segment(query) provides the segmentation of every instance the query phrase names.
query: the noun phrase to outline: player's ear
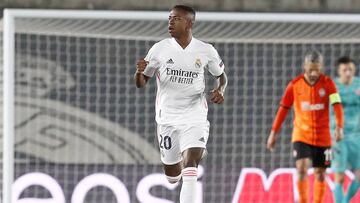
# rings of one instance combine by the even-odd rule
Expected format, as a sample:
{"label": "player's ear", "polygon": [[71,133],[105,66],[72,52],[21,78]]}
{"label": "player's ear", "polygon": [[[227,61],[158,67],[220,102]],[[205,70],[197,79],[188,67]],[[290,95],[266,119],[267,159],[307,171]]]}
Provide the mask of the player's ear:
{"label": "player's ear", "polygon": [[187,22],[188,27],[190,30],[193,26],[193,22],[192,19],[188,19]]}
{"label": "player's ear", "polygon": [[354,63],[351,63],[351,67],[353,72],[356,73],[356,67]]}
{"label": "player's ear", "polygon": [[322,70],[323,70],[324,66],[324,65],[321,61],[319,69]]}

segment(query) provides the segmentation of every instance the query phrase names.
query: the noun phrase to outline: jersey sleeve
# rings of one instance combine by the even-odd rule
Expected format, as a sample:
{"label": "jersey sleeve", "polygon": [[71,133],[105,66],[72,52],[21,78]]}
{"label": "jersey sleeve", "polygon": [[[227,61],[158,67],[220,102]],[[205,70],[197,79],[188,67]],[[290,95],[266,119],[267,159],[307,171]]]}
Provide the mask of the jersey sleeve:
{"label": "jersey sleeve", "polygon": [[289,110],[289,109],[282,106],[280,106],[277,113],[272,126],[272,132],[273,130],[276,134],[280,129],[282,124],[286,117]]}
{"label": "jersey sleeve", "polygon": [[217,77],[221,75],[224,71],[225,66],[216,49],[211,45],[210,44],[209,57],[209,61],[207,65],[207,68],[210,73],[214,76]]}
{"label": "jersey sleeve", "polygon": [[336,103],[341,103],[341,98],[337,90],[335,83],[330,79],[329,80],[328,86],[329,96],[329,100],[331,105],[338,104]]}
{"label": "jersey sleeve", "polygon": [[290,109],[293,104],[294,100],[293,85],[293,84],[294,83],[290,82],[287,87],[281,100],[280,105],[285,108]]}
{"label": "jersey sleeve", "polygon": [[277,113],[272,126],[272,130],[275,132],[277,132],[279,131],[281,126],[287,115],[288,111],[291,107],[293,103],[294,100],[293,95],[293,85],[291,81],[286,88],[285,91],[285,92],[280,102],[280,106]]}
{"label": "jersey sleeve", "polygon": [[148,52],[145,58],[145,60],[149,62],[144,71],[143,74],[151,78],[158,69],[160,65],[160,64],[157,57],[157,44],[155,44]]}
{"label": "jersey sleeve", "polygon": [[336,121],[336,126],[342,128],[343,128],[344,124],[344,115],[343,108],[341,103],[336,103],[333,105]]}

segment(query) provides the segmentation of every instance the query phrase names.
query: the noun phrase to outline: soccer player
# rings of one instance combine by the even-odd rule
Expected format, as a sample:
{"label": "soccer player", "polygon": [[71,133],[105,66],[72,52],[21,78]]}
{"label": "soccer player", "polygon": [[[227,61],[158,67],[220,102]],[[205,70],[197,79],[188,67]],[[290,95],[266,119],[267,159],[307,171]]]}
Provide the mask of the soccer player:
{"label": "soccer player", "polygon": [[[333,146],[333,158],[331,166],[332,169],[335,174],[335,184],[334,195],[336,203],[349,203],[351,198],[356,194],[360,185],[360,131],[359,127],[360,121],[360,78],[354,76],[355,74],[355,65],[352,59],[348,57],[341,57],[338,61],[338,78],[334,79],[339,91],[344,109],[345,124],[344,127],[344,139]],[[344,173],[348,166],[348,164],[355,173],[355,178],[351,183],[346,194],[343,193],[343,184],[345,175]],[[335,130],[336,125],[333,113],[332,111],[331,122],[331,128]]]}
{"label": "soccer player", "polygon": [[281,100],[279,109],[275,118],[270,135],[267,142],[267,148],[271,150],[275,147],[278,132],[290,108],[294,106],[294,117],[292,137],[293,149],[294,147],[293,155],[296,160],[297,176],[298,174],[297,186],[300,197],[300,203],[308,203],[308,186],[307,173],[311,159],[315,174],[314,193],[314,203],[319,203],[323,202],[326,187],[325,182],[325,169],[330,166],[331,156],[331,142],[329,114],[329,106],[332,105],[336,118],[335,136],[338,142],[342,138],[343,118],[343,112],[339,94],[337,92],[336,87],[333,81],[322,73],[323,59],[322,55],[316,51],[311,51],[306,54],[304,62],[304,73],[294,79],[289,83]]}
{"label": "soccer player", "polygon": [[192,32],[192,28],[195,21],[195,11],[190,7],[182,5],[178,5],[172,8],[168,20],[168,31],[172,37],[163,40],[153,45],[144,59],[140,59],[137,63],[137,69],[135,75],[135,82],[137,87],[144,87],[152,76],[155,75],[157,83],[156,112],[157,132],[161,158],[165,174],[170,183],[177,183],[182,177],[182,185],[180,195],[180,203],[194,203],[196,196],[197,167],[205,152],[209,134],[209,123],[207,119],[208,108],[206,99],[204,74],[207,70],[213,75],[218,82],[217,86],[211,93],[211,102],[221,105],[224,101],[224,93],[227,83],[227,79],[224,69],[224,65],[215,48],[211,45],[203,42],[193,37]]}

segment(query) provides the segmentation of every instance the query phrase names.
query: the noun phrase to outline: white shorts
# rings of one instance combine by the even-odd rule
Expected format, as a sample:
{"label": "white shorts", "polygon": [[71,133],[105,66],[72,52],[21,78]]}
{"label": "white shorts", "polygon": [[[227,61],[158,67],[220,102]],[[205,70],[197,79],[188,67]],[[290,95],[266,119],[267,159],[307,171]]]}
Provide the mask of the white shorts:
{"label": "white shorts", "polygon": [[195,124],[168,125],[157,125],[157,134],[162,162],[167,165],[173,165],[182,161],[182,154],[186,149],[193,148],[202,148],[206,149],[206,144],[208,140],[210,124],[207,120],[207,122]]}

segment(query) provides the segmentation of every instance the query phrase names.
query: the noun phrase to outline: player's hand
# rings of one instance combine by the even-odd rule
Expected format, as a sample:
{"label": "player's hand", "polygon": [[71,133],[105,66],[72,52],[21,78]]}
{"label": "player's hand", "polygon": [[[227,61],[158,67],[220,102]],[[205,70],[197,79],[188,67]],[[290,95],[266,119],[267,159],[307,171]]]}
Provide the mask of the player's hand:
{"label": "player's hand", "polygon": [[211,97],[211,101],[216,104],[222,104],[224,102],[224,98],[223,91],[222,93],[219,89],[215,89],[211,91],[212,96]]}
{"label": "player's hand", "polygon": [[268,138],[267,143],[267,149],[269,149],[270,151],[274,151],[273,150],[275,147],[277,135],[275,135],[277,134],[273,131],[272,130]]}
{"label": "player's hand", "polygon": [[335,130],[335,140],[338,142],[342,140],[343,138],[343,129],[339,127],[336,127]]}
{"label": "player's hand", "polygon": [[136,69],[137,73],[143,73],[145,69],[149,62],[144,59],[141,59],[137,61],[137,64]]}

